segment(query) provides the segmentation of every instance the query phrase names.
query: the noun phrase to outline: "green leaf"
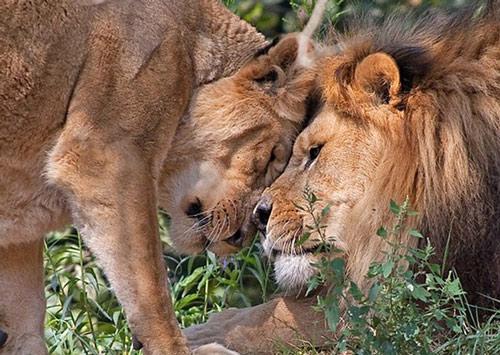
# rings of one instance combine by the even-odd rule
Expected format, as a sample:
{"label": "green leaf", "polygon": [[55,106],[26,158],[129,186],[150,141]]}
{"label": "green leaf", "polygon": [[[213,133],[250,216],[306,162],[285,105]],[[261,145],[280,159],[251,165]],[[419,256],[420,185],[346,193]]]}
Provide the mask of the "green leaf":
{"label": "green leaf", "polygon": [[447,292],[450,296],[458,296],[463,294],[464,293],[462,289],[460,284],[460,280],[458,278],[448,283],[445,287],[445,288]]}
{"label": "green leaf", "polygon": [[109,314],[103,309],[99,303],[95,300],[91,298],[89,298],[90,303],[91,303],[97,308],[100,313],[101,314],[110,321],[112,321],[112,320]]}
{"label": "green leaf", "polygon": [[61,318],[65,318],[68,313],[68,311],[70,308],[71,303],[73,300],[73,294],[71,295],[69,295],[64,302],[62,309],[61,316]]}
{"label": "green leaf", "polygon": [[380,275],[381,271],[381,265],[377,263],[374,263],[370,265],[367,276],[370,278],[376,277],[376,276]]}
{"label": "green leaf", "polygon": [[364,319],[364,316],[369,312],[370,308],[366,306],[359,306],[361,307],[354,306],[350,306],[349,308],[349,312],[352,318],[351,321],[358,323],[362,323]]}
{"label": "green leaf", "polygon": [[407,323],[409,324],[405,324],[402,328],[404,339],[407,341],[411,339],[416,337],[419,333],[419,329],[417,325],[412,323]]}
{"label": "green leaf", "polygon": [[381,237],[384,238],[386,238],[388,234],[385,228],[384,227],[380,227],[377,231],[376,234]]}
{"label": "green leaf", "polygon": [[391,199],[390,202],[390,208],[391,212],[397,215],[399,215],[400,211],[400,207],[395,201]]}
{"label": "green leaf", "polygon": [[217,265],[215,264],[210,264],[205,268],[205,272],[203,276],[199,282],[198,280],[197,290],[199,291],[203,288],[210,278],[215,276],[214,272],[213,274],[214,269],[214,265]]}
{"label": "green leaf", "polygon": [[175,306],[176,310],[180,310],[192,305],[192,303],[198,299],[198,295],[196,294],[190,294],[183,297],[178,301],[176,302]]}
{"label": "green leaf", "polygon": [[457,320],[452,318],[447,318],[446,321],[446,323],[449,329],[450,329],[456,333],[460,333],[461,331],[461,329]]}
{"label": "green leaf", "polygon": [[331,206],[332,205],[328,204],[322,209],[321,214],[321,216],[324,217],[330,212]]}
{"label": "green leaf", "polygon": [[353,298],[358,302],[362,300],[364,295],[363,294],[357,285],[357,284],[352,281],[350,283],[350,287],[349,291]]}
{"label": "green leaf", "polygon": [[339,276],[340,276],[344,275],[345,269],[345,263],[344,259],[340,258],[336,258],[331,261],[331,267],[335,273]]}
{"label": "green leaf", "polygon": [[304,232],[301,237],[295,242],[295,246],[300,246],[304,244],[310,237],[311,233],[309,232]]}
{"label": "green leaf", "polygon": [[388,260],[384,265],[383,263],[382,269],[382,273],[385,279],[386,278],[391,274],[391,273],[394,267],[394,261],[392,260]]}
{"label": "green leaf", "polygon": [[376,282],[375,282],[370,289],[368,297],[370,302],[373,303],[374,303],[378,296],[378,295],[380,288],[380,284]]}
{"label": "green leaf", "polygon": [[409,235],[414,237],[417,238],[423,239],[424,237],[420,232],[414,229],[410,229],[409,231]]}
{"label": "green leaf", "polygon": [[441,275],[441,265],[437,264],[430,264],[429,267],[433,274],[436,275]]}
{"label": "green leaf", "polygon": [[327,305],[325,312],[325,316],[330,330],[335,331],[339,322],[340,318],[340,312],[338,304],[334,302]]}
{"label": "green leaf", "polygon": [[413,297],[424,302],[426,302],[428,301],[428,297],[432,295],[420,285],[411,285],[413,286],[413,290],[411,290],[411,293]]}
{"label": "green leaf", "polygon": [[180,287],[184,288],[183,293],[182,295],[185,296],[194,286],[198,286],[198,280],[203,276],[205,272],[205,268],[203,267],[198,267],[188,276],[180,281],[179,282],[179,287]]}
{"label": "green leaf", "polygon": [[306,292],[306,296],[307,296],[313,291],[321,284],[321,280],[320,277],[316,276],[309,279],[307,285],[308,283],[308,287]]}

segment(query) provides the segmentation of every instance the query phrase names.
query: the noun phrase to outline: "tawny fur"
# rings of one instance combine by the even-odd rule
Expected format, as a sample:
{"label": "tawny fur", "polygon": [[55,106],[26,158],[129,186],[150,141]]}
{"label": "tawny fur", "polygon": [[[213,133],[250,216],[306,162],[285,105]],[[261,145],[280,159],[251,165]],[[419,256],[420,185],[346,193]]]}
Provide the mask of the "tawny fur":
{"label": "tawny fur", "polygon": [[[42,354],[46,352],[43,340],[44,299],[43,292],[42,238],[45,233],[75,222],[92,252],[96,255],[126,312],[132,330],[148,354],[180,354],[189,352],[173,315],[158,235],[157,208],[160,204],[170,213],[183,216],[172,236],[184,251],[200,251],[208,244],[221,254],[235,249],[223,241],[237,228],[245,229],[249,213],[242,204],[220,209],[214,207],[241,198],[255,198],[284,167],[290,153],[292,141],[301,124],[304,101],[312,81],[307,74],[302,81],[292,66],[297,46],[282,45],[251,61],[267,44],[261,35],[214,0],[192,1],[64,1],[6,2],[0,6],[0,198],[0,328],[10,336],[1,353]],[[203,202],[223,220],[233,222],[199,238],[199,232],[185,235],[187,199],[197,197],[181,179],[186,176],[202,190],[214,178],[229,190],[215,189]],[[236,71],[245,63],[249,64],[234,78],[199,87]],[[260,105],[270,106],[268,114],[251,115],[251,110]],[[280,80],[261,80],[271,69],[280,72]],[[279,157],[270,163],[271,151],[278,146]],[[257,140],[263,132],[273,134],[269,141]],[[231,128],[234,134],[227,140],[222,139]],[[228,89],[234,90],[238,98],[224,93]],[[195,95],[201,104],[189,103]],[[248,111],[238,111],[240,105],[247,105]],[[197,237],[183,244],[182,238]]]}
{"label": "tawny fur", "polygon": [[[201,251],[207,246],[203,241],[209,241],[208,248],[220,254],[226,254],[238,250],[226,243],[224,239],[240,231],[249,243],[255,235],[255,230],[250,221],[252,209],[265,187],[269,186],[283,171],[290,156],[294,139],[302,127],[306,109],[305,101],[315,81],[315,74],[296,65],[297,55],[297,36],[292,34],[285,37],[267,53],[250,62],[234,75],[203,87],[197,91],[187,115],[181,122],[176,132],[175,141],[164,165],[160,186],[173,188],[162,188],[160,192],[160,205],[167,210],[172,218],[171,237],[177,249],[185,252],[196,253]],[[193,221],[184,212],[189,203],[197,199],[201,200],[204,210],[200,215],[202,221]]]}
{"label": "tawny fur", "polygon": [[[435,261],[443,263],[445,246],[450,240],[445,266],[457,270],[471,303],[488,304],[489,300],[480,294],[499,298],[500,294],[500,121],[500,16],[497,8],[491,6],[487,12],[468,9],[450,16],[439,12],[426,14],[411,25],[412,17],[392,17],[380,25],[361,25],[345,36],[337,36],[339,55],[317,61],[317,70],[324,104],[312,123],[297,137],[291,159],[285,171],[264,195],[273,202],[264,245],[267,252],[277,252],[278,282],[300,288],[297,282],[306,279],[311,270],[304,266],[303,257],[314,259],[313,254],[305,252],[323,242],[315,233],[301,246],[294,245],[312,220],[295,206],[304,205],[303,190],[309,186],[321,200],[317,208],[330,203],[330,212],[325,221],[328,241],[344,252],[348,276],[366,290],[369,285],[365,277],[370,263],[383,258],[388,245],[375,234],[379,226],[392,226],[395,217],[388,211],[390,198],[402,202],[408,195],[412,209],[419,211],[419,215],[408,219],[408,225],[421,231],[436,249]],[[231,333],[234,318],[252,319],[251,332],[278,334],[283,342],[296,345],[300,338],[319,346],[325,342],[320,336],[327,329],[321,321],[300,324],[310,332],[299,335],[280,326],[266,324],[266,318],[277,316],[283,322],[292,321],[297,314],[305,315],[315,311],[299,304],[287,312],[274,312],[268,303],[268,315],[259,315],[258,307],[223,313],[206,325],[186,330],[187,338],[232,344],[235,350],[252,353],[252,345],[264,353],[272,353],[272,341],[256,344]],[[405,236],[399,242],[416,247],[417,239]],[[312,147],[322,147],[317,158],[310,160]],[[297,257],[297,266],[285,268]],[[295,274],[302,269],[306,275]]]}

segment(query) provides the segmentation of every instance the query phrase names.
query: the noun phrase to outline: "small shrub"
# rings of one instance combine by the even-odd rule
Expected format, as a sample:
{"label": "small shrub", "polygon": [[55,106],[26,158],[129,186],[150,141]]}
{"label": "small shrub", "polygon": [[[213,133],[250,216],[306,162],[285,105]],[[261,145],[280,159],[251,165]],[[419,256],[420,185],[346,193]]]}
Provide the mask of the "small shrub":
{"label": "small shrub", "polygon": [[[332,332],[332,347],[337,353],[372,354],[491,354],[500,353],[500,311],[491,310],[489,319],[481,324],[478,319],[477,308],[468,303],[459,279],[452,270],[445,272],[440,265],[431,262],[434,250],[428,239],[424,248],[411,248],[399,243],[402,233],[407,233],[414,238],[424,238],[420,232],[406,227],[405,222],[408,216],[417,213],[410,210],[407,200],[400,205],[391,200],[390,211],[396,215],[396,223],[389,229],[382,227],[376,233],[389,247],[382,261],[373,263],[366,276],[371,286],[365,293],[345,274],[345,262],[339,250],[331,250],[331,246],[324,244],[319,252],[327,251],[317,264],[318,274],[310,280],[308,292],[320,287],[327,287],[326,296],[318,296],[318,309],[324,312],[329,327]],[[304,236],[305,241],[313,233],[318,233],[326,242],[324,219],[329,209],[328,205],[317,211],[316,207],[321,201],[308,188],[305,193],[306,205],[300,208],[311,216],[314,222]]]}

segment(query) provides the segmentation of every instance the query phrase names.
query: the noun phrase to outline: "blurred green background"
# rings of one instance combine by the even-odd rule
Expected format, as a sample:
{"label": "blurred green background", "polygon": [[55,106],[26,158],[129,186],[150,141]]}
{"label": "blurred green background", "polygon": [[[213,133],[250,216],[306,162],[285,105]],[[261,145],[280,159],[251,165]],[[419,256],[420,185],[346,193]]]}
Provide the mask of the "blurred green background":
{"label": "blurred green background", "polygon": [[[301,29],[308,16],[306,15],[314,5],[315,0],[224,0],[224,3],[232,10],[247,21],[251,23],[267,36],[271,37],[281,33],[293,32]],[[440,7],[451,8],[474,2],[469,0],[354,0],[330,0],[328,6],[329,19],[335,26],[340,27],[345,20],[356,11],[361,11],[375,17],[382,17],[392,11],[422,10],[431,7]]]}

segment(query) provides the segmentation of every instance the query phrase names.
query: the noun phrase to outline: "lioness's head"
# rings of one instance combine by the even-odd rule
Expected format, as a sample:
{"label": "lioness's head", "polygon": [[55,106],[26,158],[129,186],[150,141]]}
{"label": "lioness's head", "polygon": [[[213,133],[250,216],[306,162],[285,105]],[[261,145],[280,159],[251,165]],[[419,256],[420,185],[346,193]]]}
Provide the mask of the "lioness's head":
{"label": "lioness's head", "polygon": [[291,153],[293,142],[301,127],[306,114],[306,100],[314,79],[310,72],[304,72],[296,65],[297,41],[295,35],[289,35],[281,40],[266,53],[257,57],[232,76],[203,86],[194,97],[188,114],[178,128],[165,168],[163,187],[166,193],[165,208],[172,218],[171,237],[177,249],[187,253],[197,253],[207,248],[221,254],[233,252],[242,246],[247,237],[255,234],[250,222],[251,211],[265,187],[269,186],[285,168]]}

